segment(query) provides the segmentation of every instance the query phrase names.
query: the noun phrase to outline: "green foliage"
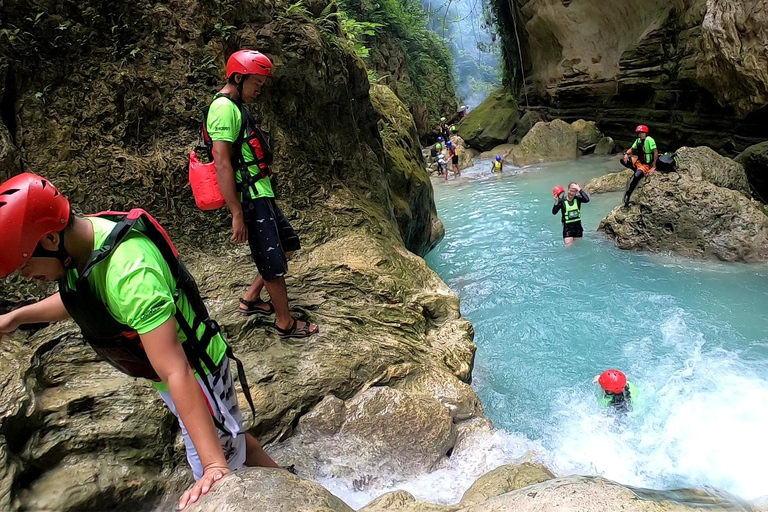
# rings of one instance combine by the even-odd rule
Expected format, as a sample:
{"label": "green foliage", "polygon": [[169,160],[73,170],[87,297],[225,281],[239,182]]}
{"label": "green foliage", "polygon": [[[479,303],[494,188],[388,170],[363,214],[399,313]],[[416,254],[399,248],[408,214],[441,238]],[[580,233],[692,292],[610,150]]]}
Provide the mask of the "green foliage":
{"label": "green foliage", "polygon": [[236,27],[232,25],[227,25],[224,21],[219,21],[214,25],[214,29],[226,42],[230,39],[234,33]]}
{"label": "green foliage", "polygon": [[[375,48],[387,41],[396,43],[403,50],[408,75],[412,84],[397,84],[393,87],[402,101],[408,105],[414,105],[416,95],[427,105],[432,123],[436,121],[442,114],[456,107],[452,77],[452,58],[449,50],[440,37],[428,28],[429,18],[418,0],[339,0],[342,8],[348,17],[377,25],[374,36],[367,34],[363,36],[368,47]],[[384,76],[379,76],[378,81],[389,83]],[[379,75],[393,70],[378,69]]]}
{"label": "green foliage", "polygon": [[360,57],[365,58],[369,56],[370,50],[365,43],[366,38],[371,38],[376,36],[378,31],[383,25],[379,23],[359,21],[349,17],[344,11],[340,11],[339,16],[343,32],[351,43],[355,51]]}

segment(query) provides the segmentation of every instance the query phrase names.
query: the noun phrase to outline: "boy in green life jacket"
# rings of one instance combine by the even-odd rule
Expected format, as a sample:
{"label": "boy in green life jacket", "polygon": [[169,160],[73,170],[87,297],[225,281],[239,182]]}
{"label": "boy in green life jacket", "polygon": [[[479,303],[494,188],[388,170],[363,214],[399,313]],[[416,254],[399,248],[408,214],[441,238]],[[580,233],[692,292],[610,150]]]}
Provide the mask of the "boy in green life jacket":
{"label": "boy in green life jacket", "polygon": [[632,382],[628,381],[624,373],[615,369],[609,369],[594,378],[593,382],[598,383],[600,387],[599,398],[601,406],[622,412],[628,412],[632,407],[632,401],[637,398],[638,394],[635,386]]}
{"label": "boy in green life jacket", "polygon": [[643,125],[639,125],[636,129],[637,139],[630,148],[626,151],[621,159],[621,164],[635,172],[623,198],[624,206],[628,208],[630,199],[632,194],[643,177],[649,176],[655,172],[659,154],[655,140],[649,136],[649,130],[647,126]]}
{"label": "boy in green life jacket", "polygon": [[[50,323],[73,319],[81,330],[83,338],[101,358],[126,375],[148,380],[179,421],[187,454],[196,482],[181,498],[179,505],[182,509],[195,501],[225,475],[243,466],[279,467],[264,451],[257,440],[244,432],[229,361],[239,363],[225,341],[217,324],[209,316],[193,278],[184,267],[167,235],[151,216],[141,209],[122,214],[110,212],[82,218],[73,214],[68,200],[46,179],[29,172],[12,177],[0,186],[0,279],[18,270],[27,279],[58,282],[59,291],[45,299],[0,316],[0,339],[25,324]],[[247,383],[242,372],[240,380],[250,404]]]}
{"label": "boy in green life jacket", "polygon": [[553,192],[555,203],[552,210],[553,216],[562,211],[563,237],[566,246],[571,246],[575,239],[579,239],[583,237],[583,229],[581,221],[581,205],[590,201],[588,193],[582,189],[578,183],[573,182],[568,185],[567,193],[560,187]]}
{"label": "boy in green life jacket", "polygon": [[[287,263],[292,253],[300,248],[299,238],[276,203],[271,178],[272,151],[264,135],[245,106],[259,96],[267,79],[272,76],[273,64],[264,54],[250,50],[239,50],[229,57],[226,69],[227,83],[212,100],[207,116],[206,129],[213,143],[213,153],[219,187],[232,216],[232,242],[236,244],[248,243],[258,274],[240,302],[240,313],[276,316],[275,327],[281,338],[303,338],[319,333],[319,326],[291,317],[285,280],[288,269]],[[259,296],[265,286],[272,302],[265,302]]]}

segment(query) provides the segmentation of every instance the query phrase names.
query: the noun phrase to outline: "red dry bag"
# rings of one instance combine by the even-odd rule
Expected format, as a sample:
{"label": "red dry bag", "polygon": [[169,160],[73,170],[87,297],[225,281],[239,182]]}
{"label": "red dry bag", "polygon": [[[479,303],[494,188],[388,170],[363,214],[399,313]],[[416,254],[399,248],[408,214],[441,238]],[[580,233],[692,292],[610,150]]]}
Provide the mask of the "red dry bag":
{"label": "red dry bag", "polygon": [[225,206],[226,202],[219,188],[216,172],[215,162],[211,161],[210,163],[203,163],[199,161],[196,151],[190,152],[189,171],[189,179],[192,189],[193,194],[197,207],[202,210],[214,210]]}

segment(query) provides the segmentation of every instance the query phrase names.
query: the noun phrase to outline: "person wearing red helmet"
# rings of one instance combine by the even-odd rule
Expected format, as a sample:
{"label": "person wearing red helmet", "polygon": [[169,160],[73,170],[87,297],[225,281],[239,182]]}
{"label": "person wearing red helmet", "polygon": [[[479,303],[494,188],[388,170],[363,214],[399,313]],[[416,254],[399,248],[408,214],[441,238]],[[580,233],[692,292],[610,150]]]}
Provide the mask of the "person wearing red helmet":
{"label": "person wearing red helmet", "polygon": [[632,405],[632,399],[637,397],[637,390],[635,386],[632,382],[628,381],[624,373],[619,370],[613,369],[609,369],[594,377],[593,381],[599,384],[600,388],[600,404],[604,407],[610,407],[616,410],[624,412],[628,411]]}
{"label": "person wearing red helmet", "polygon": [[554,205],[552,211],[553,216],[562,211],[563,237],[566,246],[570,246],[575,240],[583,237],[583,227],[581,221],[581,205],[590,201],[588,193],[580,187],[578,183],[573,182],[569,184],[567,193],[560,185],[553,189]]}
{"label": "person wearing red helmet", "polygon": [[[85,217],[74,216],[66,197],[48,180],[30,173],[24,173],[0,183],[0,279],[18,270],[25,278],[58,282],[59,291],[37,303],[25,306],[0,316],[0,339],[25,324],[50,323],[72,318],[80,328],[84,339],[102,359],[129,376],[149,380],[179,421],[196,482],[181,498],[180,508],[194,502],[226,474],[244,465],[278,467],[253,437],[243,432],[241,415],[230,370],[230,359],[240,364],[225,341],[217,325],[209,316],[193,278],[184,267],[167,235],[151,216],[141,209],[125,214],[111,212]],[[247,400],[251,401],[244,373],[239,374]]]}
{"label": "person wearing red helmet", "polygon": [[633,177],[625,194],[623,199],[625,207],[629,206],[630,197],[642,178],[650,175],[656,170],[659,154],[655,140],[649,136],[649,128],[643,124],[636,127],[636,133],[638,137],[631,147],[625,152],[621,160],[622,165],[635,171]]}
{"label": "person wearing red helmet", "polygon": [[[255,100],[261,93],[267,79],[273,76],[273,64],[265,54],[251,50],[239,50],[231,55],[226,66],[227,84],[215,95],[207,113],[206,128],[212,142],[212,150],[219,188],[232,215],[232,243],[239,244],[248,242],[258,273],[240,303],[239,311],[244,314],[276,315],[275,327],[281,338],[300,338],[310,336],[320,331],[317,325],[295,319],[290,313],[285,278],[288,267],[287,263],[292,253],[300,248],[299,238],[276,203],[271,178],[272,151],[266,134],[259,128],[245,105]],[[267,288],[271,301],[266,303],[260,297],[263,287]]]}

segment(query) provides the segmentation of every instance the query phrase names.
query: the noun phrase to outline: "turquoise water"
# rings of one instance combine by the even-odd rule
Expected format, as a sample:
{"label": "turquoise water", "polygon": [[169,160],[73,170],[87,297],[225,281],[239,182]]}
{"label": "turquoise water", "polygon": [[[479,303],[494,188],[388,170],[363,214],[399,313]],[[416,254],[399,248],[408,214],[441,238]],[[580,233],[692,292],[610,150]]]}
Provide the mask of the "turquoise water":
{"label": "turquoise water", "polygon": [[[712,262],[696,262],[668,255],[654,255],[618,250],[595,230],[601,218],[620,202],[621,193],[599,195],[583,207],[585,238],[569,248],[563,247],[560,217],[551,215],[551,187],[588,179],[618,169],[608,158],[587,158],[578,161],[505,172],[501,176],[488,172],[491,162],[480,162],[456,181],[434,180],[438,213],[446,228],[446,237],[426,259],[429,264],[460,297],[462,314],[474,324],[478,349],[473,384],[494,424],[505,431],[516,450],[532,449],[558,473],[599,474],[626,484],[658,488],[711,485],[749,499],[768,494],[764,470],[768,450],[768,267]],[[593,376],[610,367],[622,369],[641,391],[635,412],[620,419],[597,407]],[[495,438],[496,449],[504,450],[504,439]]]}

